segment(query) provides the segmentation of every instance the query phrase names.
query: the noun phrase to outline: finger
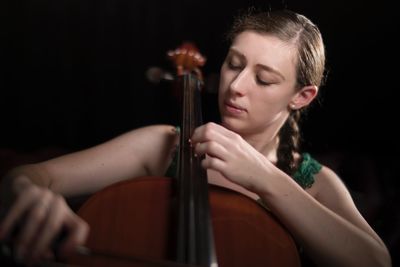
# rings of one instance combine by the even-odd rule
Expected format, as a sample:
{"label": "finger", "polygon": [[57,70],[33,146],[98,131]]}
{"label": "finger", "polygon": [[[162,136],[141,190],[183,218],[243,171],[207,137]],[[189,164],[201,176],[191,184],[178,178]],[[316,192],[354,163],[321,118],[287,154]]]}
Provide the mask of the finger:
{"label": "finger", "polygon": [[211,157],[206,157],[206,158],[202,160],[201,164],[203,168],[207,169],[211,169],[219,172],[223,174],[224,174],[223,170],[225,169],[226,163],[223,161],[217,158]]}
{"label": "finger", "polygon": [[60,254],[65,256],[70,254],[75,251],[76,247],[84,244],[88,236],[89,232],[89,225],[79,217],[75,214],[70,214],[72,215],[70,219],[66,222],[66,225],[68,229],[69,234],[67,238],[60,248]]}
{"label": "finger", "polygon": [[42,225],[46,218],[49,209],[51,198],[50,194],[45,194],[45,196],[32,207],[32,209],[27,216],[23,224],[17,239],[15,246],[16,246],[16,252],[17,258],[22,259],[24,258],[27,246],[33,243],[35,237]]}
{"label": "finger", "polygon": [[203,155],[207,154],[209,156],[218,158],[222,160],[226,160],[226,156],[228,155],[228,151],[225,147],[218,143],[213,141],[208,141],[210,142],[198,143],[195,146],[195,153],[200,156]]}
{"label": "finger", "polygon": [[49,216],[47,216],[45,221],[40,228],[35,237],[35,241],[32,245],[31,258],[35,260],[39,259],[44,256],[47,250],[51,248],[52,242],[57,236],[61,230],[66,211],[66,207],[64,207],[63,199],[59,196],[53,197],[53,204],[48,211]]}
{"label": "finger", "polygon": [[17,223],[21,218],[33,204],[34,203],[34,199],[37,197],[38,193],[36,189],[31,189],[21,196],[22,197],[17,198],[16,202],[12,205],[8,213],[4,219],[1,224],[2,236],[2,238],[7,238],[11,236],[11,232],[16,228]]}
{"label": "finger", "polygon": [[225,146],[226,146],[232,143],[232,139],[238,134],[232,132],[229,130],[215,123],[208,123],[206,124],[201,126],[195,129],[195,130],[192,136],[191,140],[193,144],[200,142],[200,143],[208,141],[216,141],[221,144]]}

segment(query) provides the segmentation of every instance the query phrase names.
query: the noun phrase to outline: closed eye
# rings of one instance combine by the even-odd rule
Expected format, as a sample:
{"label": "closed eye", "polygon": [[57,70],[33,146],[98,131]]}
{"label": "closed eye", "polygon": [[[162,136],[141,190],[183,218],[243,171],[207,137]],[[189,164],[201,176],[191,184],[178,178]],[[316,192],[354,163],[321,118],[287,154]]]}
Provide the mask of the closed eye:
{"label": "closed eye", "polygon": [[232,61],[228,61],[228,64],[227,64],[230,69],[234,70],[238,70],[242,69],[242,66],[241,65],[232,63]]}
{"label": "closed eye", "polygon": [[261,85],[262,86],[267,86],[272,84],[274,83],[268,82],[266,81],[261,79],[257,76],[256,75],[256,80],[257,84]]}

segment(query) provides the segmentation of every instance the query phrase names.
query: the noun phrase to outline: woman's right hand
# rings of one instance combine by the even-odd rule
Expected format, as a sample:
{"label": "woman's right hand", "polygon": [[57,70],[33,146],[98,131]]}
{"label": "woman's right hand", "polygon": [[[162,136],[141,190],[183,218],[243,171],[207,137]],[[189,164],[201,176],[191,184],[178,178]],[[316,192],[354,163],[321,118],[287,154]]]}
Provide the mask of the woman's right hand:
{"label": "woman's right hand", "polygon": [[[2,195],[4,216],[0,224],[0,241],[11,243],[16,261],[27,264],[33,264],[45,260],[50,260],[55,257],[54,253],[61,257],[73,252],[75,247],[84,243],[87,237],[89,230],[88,224],[75,214],[68,206],[64,198],[46,188],[35,185],[27,177],[18,177],[12,181],[11,192]],[[60,234],[64,235],[57,245],[57,251],[54,251],[54,241],[60,239]]]}

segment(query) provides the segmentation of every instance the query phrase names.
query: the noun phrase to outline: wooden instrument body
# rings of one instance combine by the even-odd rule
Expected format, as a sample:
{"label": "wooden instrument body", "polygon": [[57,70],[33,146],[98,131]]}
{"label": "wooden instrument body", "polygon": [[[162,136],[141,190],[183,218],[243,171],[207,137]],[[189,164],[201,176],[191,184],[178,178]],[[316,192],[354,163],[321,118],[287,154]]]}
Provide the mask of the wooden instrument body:
{"label": "wooden instrument body", "polygon": [[[175,233],[174,188],[174,182],[172,178],[162,177],[144,177],[126,181],[120,182],[99,192],[90,198],[77,213],[91,225],[91,232],[87,245],[92,250],[121,257],[117,262],[99,258],[98,260],[88,259],[82,264],[89,266],[182,266],[174,261]],[[276,219],[273,215],[255,201],[240,193],[221,187],[210,185],[209,194],[212,220],[218,263],[221,267],[266,266],[301,266],[295,243],[288,232]],[[120,260],[125,258],[133,261]]]}

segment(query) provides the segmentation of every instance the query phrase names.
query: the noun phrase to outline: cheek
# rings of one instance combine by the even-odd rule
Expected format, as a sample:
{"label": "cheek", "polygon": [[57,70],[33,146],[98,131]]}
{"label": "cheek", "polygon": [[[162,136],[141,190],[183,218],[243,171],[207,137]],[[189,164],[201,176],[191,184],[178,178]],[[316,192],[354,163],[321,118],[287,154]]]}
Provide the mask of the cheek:
{"label": "cheek", "polygon": [[255,124],[259,124],[260,123],[264,125],[270,125],[278,121],[282,121],[286,119],[289,114],[287,108],[280,102],[275,102],[270,99],[263,101],[261,99],[257,99],[259,100],[252,103],[258,103],[252,105],[251,113],[252,115],[251,117]]}
{"label": "cheek", "polygon": [[252,103],[253,111],[254,109],[256,114],[263,114],[263,116],[268,115],[281,114],[279,113],[287,111],[288,99],[286,96],[283,96],[279,94],[270,93],[264,92],[259,93],[261,94],[256,94],[252,95],[250,101]]}

